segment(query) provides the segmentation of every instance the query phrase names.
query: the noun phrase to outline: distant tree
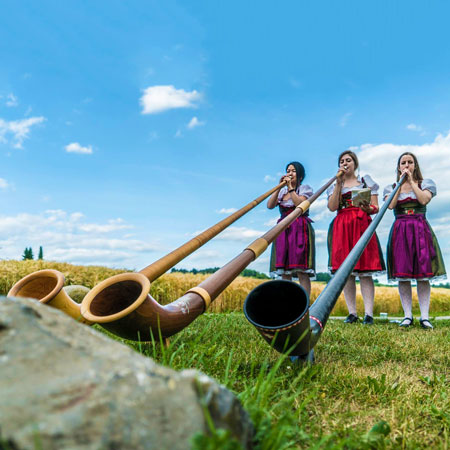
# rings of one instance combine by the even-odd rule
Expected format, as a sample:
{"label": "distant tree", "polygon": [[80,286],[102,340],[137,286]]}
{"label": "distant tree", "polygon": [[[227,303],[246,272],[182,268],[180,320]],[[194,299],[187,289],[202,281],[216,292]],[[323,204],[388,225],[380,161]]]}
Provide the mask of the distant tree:
{"label": "distant tree", "polygon": [[[174,268],[171,269],[171,272],[199,274],[212,274],[216,272],[221,268],[218,267],[211,268],[199,269],[194,268],[190,270]],[[249,277],[261,279],[270,279],[266,274],[258,272],[254,270],[249,269],[245,269],[240,275],[245,277]]]}
{"label": "distant tree", "polygon": [[328,282],[331,278],[331,275],[327,272],[318,272],[316,275],[316,281]]}
{"label": "distant tree", "polygon": [[24,252],[22,256],[22,259],[25,260],[30,260],[34,259],[34,257],[33,252],[31,247],[29,248],[25,248]]}
{"label": "distant tree", "polygon": [[241,273],[240,275],[246,277],[250,277],[260,279],[269,279],[271,278],[264,273],[259,272],[255,270],[249,269],[244,269]]}
{"label": "distant tree", "polygon": [[41,245],[39,248],[38,260],[42,260],[44,259],[43,256],[43,248]]}

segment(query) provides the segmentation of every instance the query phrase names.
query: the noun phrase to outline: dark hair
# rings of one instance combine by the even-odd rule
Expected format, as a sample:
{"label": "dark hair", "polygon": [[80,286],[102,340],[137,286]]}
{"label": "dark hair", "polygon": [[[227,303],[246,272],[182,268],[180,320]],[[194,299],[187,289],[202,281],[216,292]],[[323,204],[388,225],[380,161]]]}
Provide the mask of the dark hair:
{"label": "dark hair", "polygon": [[300,163],[296,161],[295,161],[288,163],[285,170],[287,171],[287,170],[290,165],[294,166],[296,173],[296,186],[295,188],[296,190],[303,180],[305,176],[305,171],[304,166]]}
{"label": "dark hair", "polygon": [[415,167],[414,170],[413,174],[413,178],[419,182],[423,182],[423,178],[417,158],[413,153],[409,152],[403,152],[398,159],[397,166],[397,182],[400,178],[400,174],[401,174],[399,170],[400,162],[403,156],[409,155],[413,158]]}
{"label": "dark hair", "polygon": [[357,155],[352,151],[350,150],[345,150],[339,155],[338,160],[338,168],[340,165],[340,161],[344,155],[348,154],[353,160],[355,165],[355,170],[359,167],[359,163]]}

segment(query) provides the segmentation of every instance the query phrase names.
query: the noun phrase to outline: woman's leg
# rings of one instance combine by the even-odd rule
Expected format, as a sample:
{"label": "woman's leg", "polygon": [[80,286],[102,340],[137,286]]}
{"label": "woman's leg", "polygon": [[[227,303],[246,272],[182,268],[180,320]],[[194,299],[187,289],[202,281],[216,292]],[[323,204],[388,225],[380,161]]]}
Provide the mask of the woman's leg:
{"label": "woman's leg", "polygon": [[355,278],[352,274],[348,279],[345,285],[343,290],[344,292],[344,296],[347,306],[349,313],[355,316],[357,316],[356,305],[356,289]]}
{"label": "woman's leg", "polygon": [[292,275],[290,274],[282,274],[281,276],[282,280],[292,281]]}
{"label": "woman's leg", "polygon": [[429,320],[430,293],[430,284],[428,280],[417,280],[417,289],[419,304],[421,315],[421,320]]}
{"label": "woman's leg", "polygon": [[364,304],[365,314],[373,318],[374,295],[374,285],[373,281],[372,276],[363,276],[359,278],[360,282],[361,292],[363,299]]}
{"label": "woman's leg", "polygon": [[311,283],[310,278],[308,275],[308,274],[302,272],[298,272],[298,276],[300,285],[304,288],[308,295],[309,298],[311,291]]}
{"label": "woman's leg", "polygon": [[413,318],[412,311],[412,298],[411,281],[399,281],[398,287],[401,301],[404,312],[405,318]]}

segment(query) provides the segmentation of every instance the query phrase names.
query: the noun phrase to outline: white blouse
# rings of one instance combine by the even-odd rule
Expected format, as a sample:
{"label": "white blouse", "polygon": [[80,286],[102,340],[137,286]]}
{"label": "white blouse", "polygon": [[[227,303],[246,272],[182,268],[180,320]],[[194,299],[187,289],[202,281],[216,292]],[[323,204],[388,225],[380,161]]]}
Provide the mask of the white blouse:
{"label": "white blouse", "polygon": [[[285,186],[279,191],[277,204],[282,206],[283,207],[287,208],[294,207],[295,205],[293,201],[290,197],[286,200],[283,200],[283,198],[288,192],[288,188],[289,187]],[[301,184],[296,190],[297,195],[306,197],[307,198],[311,197],[313,195],[313,191],[310,185],[303,185]]]}
{"label": "white blouse", "polygon": [[[379,186],[371,177],[371,176],[366,174],[362,178],[358,177],[357,179],[359,183],[358,185],[350,187],[343,187],[341,191],[341,195],[342,195],[354,190],[361,189],[364,187],[363,178],[367,187],[371,189],[371,195],[378,195]],[[327,194],[328,198],[331,196],[334,190],[336,183],[332,184],[327,190]]]}
{"label": "white blouse", "polygon": [[[433,180],[429,179],[425,179],[421,182],[420,189],[423,190],[429,190],[433,198],[437,194],[437,190],[436,185]],[[398,197],[398,201],[409,199],[407,198],[413,199],[417,199],[415,192],[411,190],[410,192],[406,192],[400,193]],[[384,188],[383,192],[383,196],[384,200],[391,194],[394,188],[392,183]]]}

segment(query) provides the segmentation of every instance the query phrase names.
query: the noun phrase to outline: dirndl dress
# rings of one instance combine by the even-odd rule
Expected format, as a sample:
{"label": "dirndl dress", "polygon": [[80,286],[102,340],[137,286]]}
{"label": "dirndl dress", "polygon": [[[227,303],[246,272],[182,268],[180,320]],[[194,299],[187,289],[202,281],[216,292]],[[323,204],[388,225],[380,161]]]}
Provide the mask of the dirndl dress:
{"label": "dirndl dress", "polygon": [[[272,276],[290,275],[296,278],[299,271],[307,274],[311,277],[315,277],[315,234],[312,225],[312,221],[308,216],[309,210],[306,213],[299,217],[293,222],[277,237],[272,246],[270,266],[270,272]],[[277,222],[278,223],[294,210],[295,206],[291,198],[285,201],[283,199],[287,192],[287,187],[283,187],[280,191],[278,197],[278,204],[281,216]],[[308,198],[313,194],[312,188],[308,185],[300,185],[296,191],[298,195]]]}
{"label": "dirndl dress", "polygon": [[[387,247],[388,279],[405,281],[410,280],[425,280],[442,279],[446,277],[446,271],[440,248],[436,237],[426,217],[426,206],[419,203],[414,192],[400,193],[394,212],[395,220],[391,228]],[[436,194],[436,185],[432,180],[426,179],[421,182],[419,186],[422,190],[429,190],[434,198]],[[384,190],[385,199],[393,190],[393,186],[387,186]]]}
{"label": "dirndl dress", "polygon": [[[377,195],[379,186],[372,179],[369,175],[366,175],[359,180],[360,184],[350,188],[342,188],[341,197],[338,211],[336,216],[330,224],[328,232],[328,252],[329,256],[328,265],[330,272],[333,273],[337,271],[369,225],[372,220],[370,216],[358,207],[353,206],[352,201],[352,190],[361,189],[367,187],[371,188],[371,195]],[[352,275],[357,276],[367,276],[375,274],[382,274],[385,270],[385,266],[379,241],[378,236],[374,233],[353,270]],[[327,190],[328,198],[333,193],[334,185]]]}

